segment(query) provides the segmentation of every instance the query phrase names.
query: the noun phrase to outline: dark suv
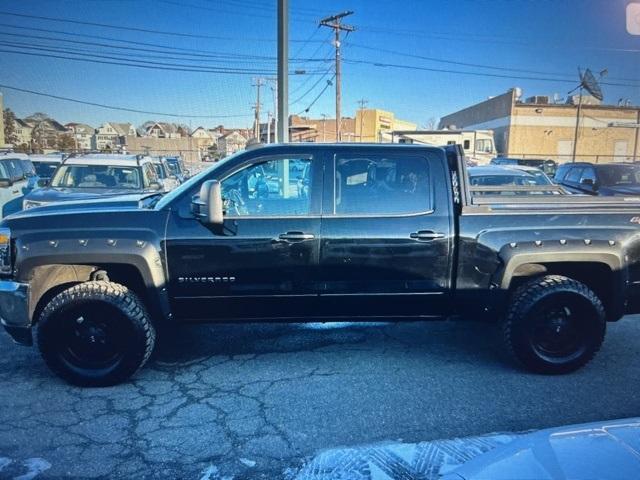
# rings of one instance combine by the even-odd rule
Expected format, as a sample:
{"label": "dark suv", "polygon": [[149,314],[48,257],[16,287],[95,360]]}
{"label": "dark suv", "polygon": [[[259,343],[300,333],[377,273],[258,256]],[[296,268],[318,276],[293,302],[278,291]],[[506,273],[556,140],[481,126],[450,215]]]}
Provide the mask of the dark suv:
{"label": "dark suv", "polygon": [[562,164],[557,170],[554,181],[573,193],[577,193],[604,196],[619,196],[640,195],[640,165],[624,163],[594,164],[583,162]]}

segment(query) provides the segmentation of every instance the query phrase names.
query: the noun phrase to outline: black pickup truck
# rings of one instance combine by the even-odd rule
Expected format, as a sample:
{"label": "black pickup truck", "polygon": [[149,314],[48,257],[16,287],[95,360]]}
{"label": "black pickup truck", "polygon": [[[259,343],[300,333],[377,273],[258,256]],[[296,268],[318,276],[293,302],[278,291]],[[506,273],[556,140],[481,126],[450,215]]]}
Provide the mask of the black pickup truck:
{"label": "black pickup truck", "polygon": [[469,186],[460,147],[441,148],[412,145],[291,144],[263,147],[236,154],[192,178],[169,194],[43,206],[7,217],[0,226],[0,318],[7,332],[19,343],[32,345],[32,328],[37,327],[37,343],[46,363],[56,373],[73,384],[96,386],[117,384],[135,373],[150,357],[158,331],[165,325],[203,321],[228,322],[437,319],[467,317],[499,322],[507,350],[528,370],[543,373],[566,373],[577,369],[593,358],[604,340],[606,322],[640,310],[636,297],[640,281],[640,201],[636,198],[597,198],[557,194],[555,186]]}

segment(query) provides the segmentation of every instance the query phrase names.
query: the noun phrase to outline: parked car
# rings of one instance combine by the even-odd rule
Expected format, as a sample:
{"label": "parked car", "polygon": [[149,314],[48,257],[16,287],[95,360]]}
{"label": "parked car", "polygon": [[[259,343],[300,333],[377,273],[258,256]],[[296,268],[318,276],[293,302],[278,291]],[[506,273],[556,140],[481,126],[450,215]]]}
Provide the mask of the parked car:
{"label": "parked car", "polygon": [[171,169],[163,157],[153,157],[153,166],[156,172],[157,177],[163,188],[163,190],[167,192],[172,190],[178,186],[181,183]]}
{"label": "parked car", "polygon": [[[238,153],[210,167],[167,194],[145,197],[136,203],[114,199],[68,202],[18,213],[0,222],[0,317],[7,332],[19,343],[31,345],[33,327],[38,328],[38,347],[49,368],[69,382],[81,385],[112,385],[126,380],[146,362],[153,350],[158,325],[210,321],[339,321],[345,319],[483,318],[500,322],[505,348],[519,363],[532,372],[557,374],[575,371],[593,358],[604,342],[606,323],[640,311],[640,200],[568,195],[560,202],[550,196],[477,196],[469,181],[461,148],[455,144],[446,148],[413,145],[319,144],[271,145]],[[299,171],[306,189],[249,189],[254,169],[267,164],[285,182]],[[74,167],[91,165],[90,158],[62,164],[53,181],[63,185]],[[99,182],[98,174],[82,171],[84,181]],[[546,192],[549,186],[530,186]]]}
{"label": "parked car", "polygon": [[625,163],[593,164],[584,162],[567,163],[560,166],[555,176],[555,182],[563,186],[572,193],[578,193],[601,196],[631,196],[640,195],[640,165]]}
{"label": "parked car", "polygon": [[102,197],[156,192],[162,188],[153,165],[153,158],[146,156],[111,154],[91,154],[66,158],[56,170],[51,180],[47,186],[29,193],[24,199],[24,210],[57,202],[79,200],[85,200]]}
{"label": "parked car", "polygon": [[493,165],[510,166],[528,166],[538,168],[550,176],[554,176],[557,168],[557,162],[550,159],[529,159],[505,157],[495,157],[489,162]]}
{"label": "parked car", "polygon": [[9,152],[0,155],[0,200],[1,216],[5,217],[21,210],[24,195],[29,191],[29,181],[22,165],[22,161],[27,155]]}
{"label": "parked car", "polygon": [[177,179],[182,183],[189,178],[190,174],[189,170],[185,166],[183,161],[181,157],[177,156],[172,156],[170,157],[165,157],[166,162],[170,169],[172,174],[176,175]]}
{"label": "parked car", "polygon": [[26,177],[27,181],[28,181],[27,190],[29,192],[39,187],[40,178],[37,173],[34,165],[32,161],[28,158],[21,158],[21,165]]}
{"label": "parked car", "polygon": [[30,155],[29,158],[35,167],[36,173],[39,178],[39,182],[40,186],[44,186],[49,182],[58,166],[62,163],[63,156],[59,154],[49,154],[45,155]]}
{"label": "parked car", "polygon": [[[563,194],[567,193],[560,188],[554,185],[544,172],[534,167],[520,166],[511,166],[507,167],[495,166],[468,167],[469,185],[476,187],[485,187],[476,189],[475,194],[491,195],[540,194]],[[535,186],[550,186],[546,191],[540,188],[530,189],[525,188]]]}

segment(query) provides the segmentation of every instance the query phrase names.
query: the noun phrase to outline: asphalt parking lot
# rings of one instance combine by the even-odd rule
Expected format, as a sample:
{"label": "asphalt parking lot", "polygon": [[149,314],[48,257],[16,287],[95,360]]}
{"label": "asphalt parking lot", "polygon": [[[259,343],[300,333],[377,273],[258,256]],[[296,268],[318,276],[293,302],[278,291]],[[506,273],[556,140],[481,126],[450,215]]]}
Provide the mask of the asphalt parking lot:
{"label": "asphalt parking lot", "polygon": [[0,335],[0,478],[169,478],[202,479],[297,478],[301,468],[325,449],[375,444],[379,442],[413,442],[497,432],[514,432],[566,424],[636,416],[640,413],[640,388],[636,379],[640,366],[640,317],[629,317],[610,325],[604,347],[593,363],[575,374],[553,378],[529,374],[515,368],[502,357],[495,331],[488,325],[464,322],[280,325],[199,326],[182,329],[160,347],[152,361],[129,384],[103,389],[82,389],[68,386],[49,373],[35,350],[12,345],[7,335]]}

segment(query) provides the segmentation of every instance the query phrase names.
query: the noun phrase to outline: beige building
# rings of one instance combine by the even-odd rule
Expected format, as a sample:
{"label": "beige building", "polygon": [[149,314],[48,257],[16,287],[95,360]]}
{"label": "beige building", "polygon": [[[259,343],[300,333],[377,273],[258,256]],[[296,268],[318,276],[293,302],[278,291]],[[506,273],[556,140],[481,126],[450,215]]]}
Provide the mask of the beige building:
{"label": "beige building", "polygon": [[[578,96],[570,97],[566,103],[555,103],[545,96],[539,96],[522,99],[520,89],[514,88],[507,92],[443,117],[440,122],[440,128],[460,128],[468,130],[490,129],[494,131],[497,151],[504,156],[535,158],[550,158],[563,162],[572,160],[573,155]],[[636,106],[603,105],[592,97],[583,96],[576,148],[576,160],[595,162],[630,161],[640,158],[639,132],[640,118],[640,108]]]}
{"label": "beige building", "polygon": [[193,139],[189,137],[172,138],[142,137],[135,135],[128,135],[122,138],[124,143],[122,147],[127,153],[136,154],[148,154],[154,156],[181,156],[185,162],[194,163],[201,161],[201,154],[194,146]]}
{"label": "beige building", "polygon": [[353,141],[362,142],[382,142],[390,141],[389,138],[392,131],[400,130],[404,131],[417,129],[417,124],[396,118],[394,113],[378,109],[361,109],[356,112],[355,125],[355,136]]}

